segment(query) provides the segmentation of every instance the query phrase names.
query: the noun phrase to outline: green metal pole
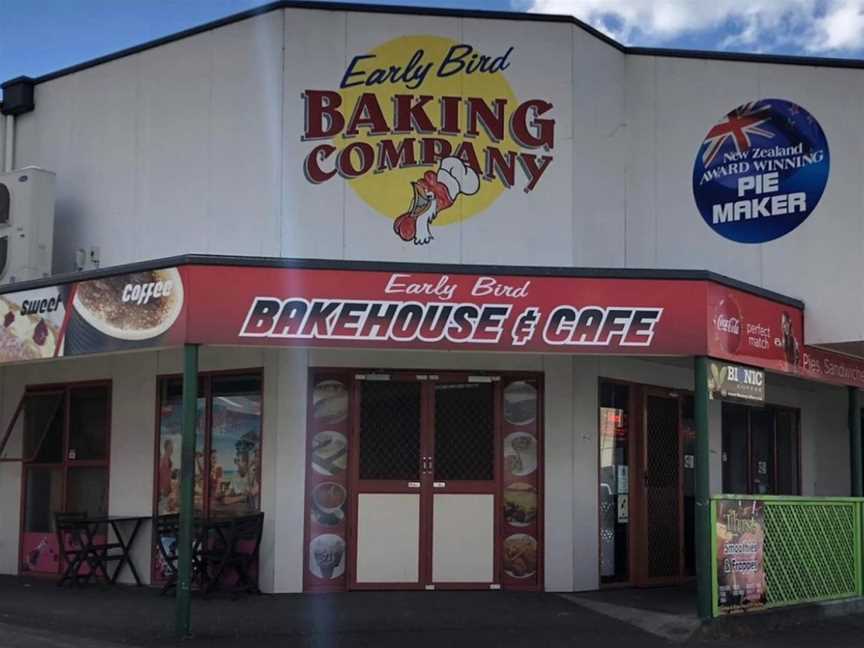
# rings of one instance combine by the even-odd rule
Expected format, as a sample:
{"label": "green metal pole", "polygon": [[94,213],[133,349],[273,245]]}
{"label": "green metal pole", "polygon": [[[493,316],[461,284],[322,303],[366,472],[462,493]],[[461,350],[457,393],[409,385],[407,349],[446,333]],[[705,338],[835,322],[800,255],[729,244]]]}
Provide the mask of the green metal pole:
{"label": "green metal pole", "polygon": [[860,395],[858,389],[850,386],[848,390],[848,398],[849,408],[848,415],[850,438],[851,476],[851,496],[860,497],[864,496],[864,459],[864,453],[862,453],[862,435],[861,404]]}
{"label": "green metal pole", "polygon": [[694,464],[695,494],[695,561],[697,581],[697,612],[700,619],[709,619],[712,615],[712,571],[711,540],[712,536],[710,508],[710,447],[709,426],[708,357],[701,356],[695,358],[694,369],[695,378],[694,407],[696,434],[696,452]]}
{"label": "green metal pole", "polygon": [[180,478],[180,499],[179,520],[176,601],[176,633],[179,638],[191,637],[191,588],[194,491],[194,463],[198,385],[198,345],[186,344],[184,348],[184,362],[182,391],[183,415]]}

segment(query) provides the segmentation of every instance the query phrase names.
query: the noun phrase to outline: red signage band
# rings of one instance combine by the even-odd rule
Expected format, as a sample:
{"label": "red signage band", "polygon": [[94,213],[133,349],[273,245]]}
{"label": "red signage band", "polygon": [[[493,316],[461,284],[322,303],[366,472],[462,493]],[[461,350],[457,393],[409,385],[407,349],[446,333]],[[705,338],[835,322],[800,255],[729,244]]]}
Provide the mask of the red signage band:
{"label": "red signage band", "polygon": [[821,382],[864,388],[864,360],[804,345],[804,323],[802,310],[761,297],[711,283],[708,292],[708,355],[719,358]]}
{"label": "red signage band", "polygon": [[466,275],[461,274],[206,266],[186,267],[186,278],[193,285],[188,327],[189,341],[206,344],[517,351],[550,353],[648,355],[705,355],[823,382],[864,387],[864,361],[803,345],[803,312],[795,307],[708,281]]}
{"label": "red signage band", "polygon": [[426,348],[611,354],[695,354],[705,347],[704,309],[693,307],[695,295],[704,303],[707,286],[705,282],[548,277],[519,277],[396,272],[207,267],[195,266],[188,269],[195,297],[190,314],[190,337],[201,344],[232,344],[399,348]]}
{"label": "red signage band", "polygon": [[679,280],[454,274],[450,273],[190,265],[0,294],[0,363],[193,343],[223,345],[428,349],[612,355],[703,355],[823,382],[864,388],[864,360],[803,345],[803,310],[707,280]]}
{"label": "red signage band", "polygon": [[707,315],[708,319],[708,356],[756,366],[784,373],[797,373],[802,363],[803,341],[803,312],[799,309],[775,302],[768,299],[716,284],[711,284],[708,291]]}

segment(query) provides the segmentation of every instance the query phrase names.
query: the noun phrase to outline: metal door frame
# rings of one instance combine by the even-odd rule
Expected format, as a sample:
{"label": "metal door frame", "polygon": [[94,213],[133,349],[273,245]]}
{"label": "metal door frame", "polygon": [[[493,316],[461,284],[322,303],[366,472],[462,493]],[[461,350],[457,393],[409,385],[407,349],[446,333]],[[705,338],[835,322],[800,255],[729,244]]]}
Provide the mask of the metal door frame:
{"label": "metal door frame", "polygon": [[[62,394],[63,419],[61,444],[62,458],[60,462],[52,463],[41,463],[33,461],[22,461],[21,466],[21,480],[19,510],[18,556],[17,573],[21,576],[24,556],[24,547],[26,519],[27,489],[29,473],[34,469],[50,469],[59,470],[61,474],[60,500],[63,513],[68,510],[69,480],[69,473],[79,468],[104,468],[107,476],[106,493],[106,503],[110,503],[110,481],[113,383],[111,379],[96,379],[94,380],[72,381],[65,383],[52,383],[27,385],[15,411],[15,417],[20,415],[24,400],[29,396],[44,394]],[[106,407],[105,459],[88,460],[70,459],[68,455],[70,435],[71,392],[87,388],[103,387],[107,390]],[[25,572],[29,576],[44,577],[55,576],[54,572]],[[58,574],[62,567],[62,553],[58,553]],[[53,531],[47,534],[54,537]]]}
{"label": "metal door frame", "polygon": [[[425,394],[428,388],[424,381],[428,381],[428,374],[401,371],[391,372],[379,372],[351,375],[350,402],[349,457],[348,498],[351,515],[346,526],[348,547],[346,552],[350,558],[346,566],[348,575],[346,587],[350,590],[421,590],[425,588],[425,556],[432,551],[425,546],[426,538],[431,536],[431,531],[427,530],[428,519],[423,484],[425,480],[424,461],[426,454],[427,398]],[[418,473],[419,480],[416,489],[406,485],[401,488],[393,484],[394,480],[360,480],[360,418],[362,399],[360,392],[362,384],[365,380],[387,382],[420,382],[420,405]],[[356,574],[359,494],[368,493],[416,494],[419,498],[418,582],[358,583]]]}
{"label": "metal door frame", "polygon": [[[349,590],[384,590],[388,589],[411,590],[440,589],[453,590],[498,588],[501,583],[501,542],[502,524],[500,512],[503,493],[502,423],[502,400],[500,376],[478,372],[449,371],[435,372],[378,371],[351,375],[350,447],[354,449],[349,455],[348,496],[351,514],[347,527],[348,555],[350,559],[347,566]],[[361,384],[367,380],[376,380],[384,382],[420,382],[420,425],[419,488],[396,488],[390,480],[359,480]],[[479,382],[493,382],[493,435],[494,451],[493,478],[490,482],[480,481],[455,481],[437,487],[434,478],[435,406],[435,385],[447,383],[470,383],[472,378]],[[359,583],[356,578],[357,544],[357,512],[360,493],[417,493],[420,499],[419,508],[418,582]],[[438,583],[433,581],[433,536],[434,494],[489,494],[493,496],[494,523],[493,532],[493,582],[480,582]]]}
{"label": "metal door frame", "polygon": [[[637,460],[631,485],[636,495],[635,501],[637,508],[636,525],[630,529],[634,550],[631,555],[636,559],[631,571],[631,583],[637,587],[650,587],[680,584],[688,580],[686,573],[684,519],[684,481],[683,450],[684,436],[682,424],[682,398],[687,392],[680,390],[644,385],[633,385],[639,392],[637,399],[639,416],[638,427],[631,426],[631,433],[636,432],[635,436],[636,456]],[[648,572],[648,530],[650,522],[648,518],[647,490],[645,480],[647,476],[648,428],[648,397],[663,398],[676,401],[677,407],[677,457],[675,463],[677,470],[677,541],[678,545],[677,574],[669,577],[649,577]]]}
{"label": "metal door frame", "polygon": [[[502,390],[500,376],[468,372],[440,372],[428,385],[429,447],[429,457],[433,457],[432,472],[429,476],[432,487],[423,489],[428,499],[427,505],[428,521],[428,554],[426,555],[427,581],[435,589],[449,590],[470,589],[488,589],[495,586],[500,587],[502,577],[501,566],[503,479]],[[436,399],[434,385],[439,384],[469,384],[475,382],[489,382],[493,383],[493,479],[488,482],[481,480],[458,481],[444,482],[445,486],[437,486],[434,480],[435,407]],[[489,582],[435,582],[432,577],[433,565],[433,523],[434,507],[433,502],[435,494],[489,494],[493,496],[493,580]]]}

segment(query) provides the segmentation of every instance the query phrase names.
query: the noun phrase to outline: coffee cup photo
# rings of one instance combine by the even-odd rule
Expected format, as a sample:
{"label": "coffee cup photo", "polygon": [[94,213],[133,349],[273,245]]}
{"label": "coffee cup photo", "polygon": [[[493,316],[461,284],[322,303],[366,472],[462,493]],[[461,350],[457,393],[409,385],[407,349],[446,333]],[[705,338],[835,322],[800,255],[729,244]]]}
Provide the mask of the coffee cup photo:
{"label": "coffee cup photo", "polygon": [[[168,331],[177,320],[182,310],[184,299],[183,285],[179,271],[175,268],[167,268],[93,280],[80,283],[77,287],[73,303],[75,317],[79,319],[86,329],[95,329],[86,333],[97,333],[120,341],[135,342],[153,340]],[[86,338],[94,337],[85,333]]]}

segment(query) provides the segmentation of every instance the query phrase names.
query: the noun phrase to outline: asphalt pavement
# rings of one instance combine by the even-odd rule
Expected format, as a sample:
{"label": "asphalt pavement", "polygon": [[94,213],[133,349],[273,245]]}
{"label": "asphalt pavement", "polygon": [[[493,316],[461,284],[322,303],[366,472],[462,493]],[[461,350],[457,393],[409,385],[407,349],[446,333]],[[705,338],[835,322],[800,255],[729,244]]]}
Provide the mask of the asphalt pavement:
{"label": "asphalt pavement", "polygon": [[864,643],[864,614],[775,629],[745,627],[735,632],[707,635],[699,629],[691,635],[689,619],[673,619],[669,609],[638,609],[629,607],[629,599],[594,601],[549,593],[491,592],[376,592],[340,594],[259,596],[236,599],[193,600],[193,639],[177,642],[173,635],[174,601],[149,588],[90,586],[79,590],[58,588],[49,582],[28,583],[15,578],[0,577],[0,648],[99,648],[175,646],[329,648],[485,648],[558,647],[645,648],[681,646],[728,648],[860,648]]}

